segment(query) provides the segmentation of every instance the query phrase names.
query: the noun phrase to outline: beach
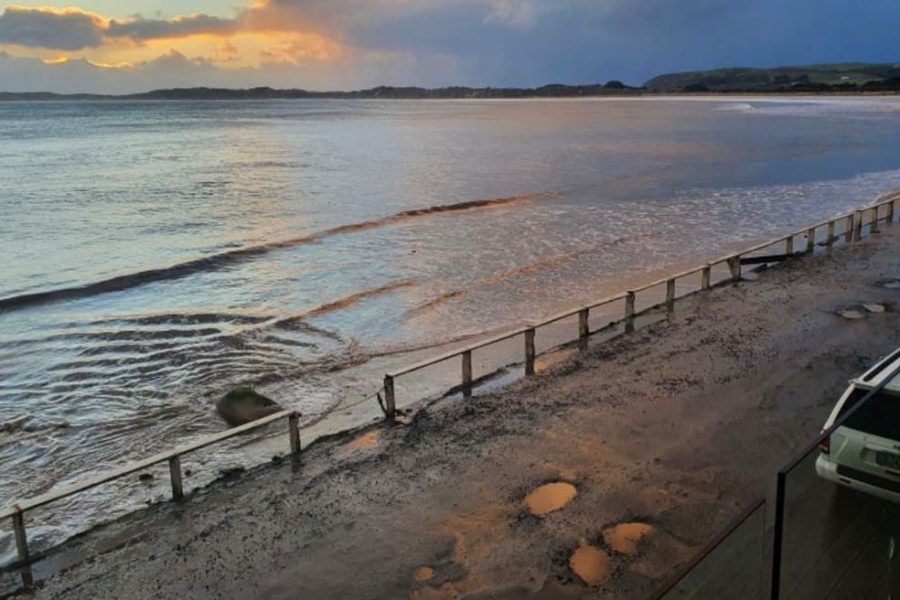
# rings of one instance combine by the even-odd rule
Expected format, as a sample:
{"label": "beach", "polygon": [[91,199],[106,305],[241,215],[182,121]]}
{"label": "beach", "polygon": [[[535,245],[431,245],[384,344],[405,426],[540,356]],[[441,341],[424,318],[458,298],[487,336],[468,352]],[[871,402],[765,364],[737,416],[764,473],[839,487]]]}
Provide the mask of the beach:
{"label": "beach", "polygon": [[[379,424],[321,440],[303,451],[299,462],[266,465],[199,491],[182,503],[157,504],[71,541],[36,566],[37,574],[61,570],[38,588],[36,598],[538,598],[637,598],[649,595],[750,502],[773,493],[775,471],[816,434],[847,381],[897,346],[900,330],[895,311],[900,293],[882,285],[900,277],[900,229],[886,225],[881,232],[856,244],[792,260],[761,272],[758,280],[725,285],[679,302],[672,319],[558,358],[530,378],[468,400],[450,398],[413,408],[402,424]],[[563,484],[561,506],[539,517],[526,505],[525,498],[545,484]],[[574,570],[573,554],[591,546],[607,557],[591,587]],[[837,310],[880,302],[888,311],[856,320],[842,319]],[[615,538],[623,530],[643,532],[630,547]]]}
{"label": "beach", "polygon": [[[231,389],[248,386],[301,414],[305,438],[362,425],[379,411],[373,398],[386,374],[441,352],[645,283],[862,206],[900,186],[897,98],[728,97],[689,98],[427,101],[92,101],[0,103],[0,164],[6,173],[0,243],[8,267],[0,281],[0,506],[57,491],[141,459],[225,430],[214,405]],[[156,484],[124,480],[92,489],[62,511],[55,505],[30,517],[31,548],[36,552],[169,495],[159,476]],[[241,442],[184,458],[190,486],[203,486],[221,471],[265,463],[272,451]],[[400,404],[442,394],[459,381],[455,365],[448,378],[431,370],[397,380]],[[476,378],[507,366],[510,357],[478,352],[473,366]],[[12,532],[0,530],[0,566],[16,559]],[[359,418],[346,409],[367,398],[369,410]],[[553,337],[542,331],[537,340],[539,353]],[[510,356],[519,361],[521,342],[512,340]]]}

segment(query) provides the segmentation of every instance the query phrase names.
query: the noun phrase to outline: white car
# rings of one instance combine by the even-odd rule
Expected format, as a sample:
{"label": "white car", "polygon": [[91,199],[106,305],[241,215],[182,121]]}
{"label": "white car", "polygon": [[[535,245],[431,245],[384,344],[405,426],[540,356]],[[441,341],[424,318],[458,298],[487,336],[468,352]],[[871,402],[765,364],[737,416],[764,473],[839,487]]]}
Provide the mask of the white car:
{"label": "white car", "polygon": [[825,430],[829,429],[835,422],[873,389],[878,387],[887,378],[892,379],[861,408],[855,412],[822,443],[821,450],[816,462],[816,472],[822,478],[853,489],[888,500],[900,503],[900,375],[894,375],[900,365],[900,349],[870,368],[862,377],[853,380],[833,409],[825,425]]}

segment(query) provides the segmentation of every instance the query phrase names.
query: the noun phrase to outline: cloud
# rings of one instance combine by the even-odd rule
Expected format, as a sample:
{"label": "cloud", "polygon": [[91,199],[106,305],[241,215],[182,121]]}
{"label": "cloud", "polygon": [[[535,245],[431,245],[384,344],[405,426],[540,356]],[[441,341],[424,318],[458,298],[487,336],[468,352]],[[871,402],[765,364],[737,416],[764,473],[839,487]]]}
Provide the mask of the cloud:
{"label": "cloud", "polygon": [[493,0],[490,4],[491,9],[488,15],[484,19],[484,23],[498,23],[525,30],[531,29],[537,24],[540,7],[530,0]]}
{"label": "cloud", "polygon": [[112,38],[129,38],[133,40],[168,39],[182,38],[197,35],[212,35],[225,36],[236,32],[239,26],[238,22],[233,19],[225,19],[200,13],[186,16],[179,16],[169,20],[137,18],[124,21],[110,20],[104,34]]}
{"label": "cloud", "polygon": [[147,19],[140,17],[124,20],[107,19],[100,15],[75,8],[60,9],[8,6],[0,16],[0,45],[10,45],[72,51],[99,47],[111,41],[122,39],[138,43],[156,39],[177,39],[200,35],[228,36],[238,31],[241,25],[237,19],[225,19],[200,13],[167,19]]}
{"label": "cloud", "polygon": [[7,6],[0,18],[0,44],[39,47],[58,50],[79,50],[84,48],[100,46],[103,42],[105,23],[104,19],[98,15],[77,9],[55,9],[47,8],[35,9],[19,6]]}
{"label": "cloud", "polygon": [[[840,0],[578,0],[238,0],[244,4],[230,19],[195,13],[170,19],[138,17],[114,20],[82,10],[9,7],[0,15],[0,48],[43,60],[69,58],[68,62],[47,66],[40,61],[17,64],[17,69],[32,69],[41,76],[2,76],[0,86],[66,86],[83,91],[87,83],[102,85],[98,90],[146,89],[179,84],[326,88],[357,88],[375,84],[531,86],[553,83],[587,83],[618,79],[637,84],[661,72],[739,65],[750,66],[847,61],[896,62],[895,22],[900,18],[900,4],[893,0],[867,0],[864,4]],[[96,73],[98,63],[134,66]],[[8,56],[5,73],[12,73]],[[52,72],[58,80],[45,79]]]}

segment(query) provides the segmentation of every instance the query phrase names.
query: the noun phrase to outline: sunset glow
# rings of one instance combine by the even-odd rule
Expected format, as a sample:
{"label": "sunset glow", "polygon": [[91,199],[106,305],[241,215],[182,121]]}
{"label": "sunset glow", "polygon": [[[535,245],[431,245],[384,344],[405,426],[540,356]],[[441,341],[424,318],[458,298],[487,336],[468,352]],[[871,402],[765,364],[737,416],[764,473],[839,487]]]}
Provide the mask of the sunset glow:
{"label": "sunset glow", "polygon": [[537,86],[549,83],[595,83],[617,78],[636,85],[659,73],[733,65],[760,66],[829,62],[897,60],[889,51],[893,37],[891,14],[900,17],[900,6],[879,0],[887,18],[865,23],[849,3],[832,3],[825,7],[811,0],[787,4],[771,0],[745,4],[736,0],[688,0],[678,3],[653,0],[389,0],[243,0],[237,4],[224,0],[72,0],[23,0],[0,8],[0,91],[125,92],[192,85],[227,87],[271,86],[316,89],[348,89],[379,85],[416,85]]}

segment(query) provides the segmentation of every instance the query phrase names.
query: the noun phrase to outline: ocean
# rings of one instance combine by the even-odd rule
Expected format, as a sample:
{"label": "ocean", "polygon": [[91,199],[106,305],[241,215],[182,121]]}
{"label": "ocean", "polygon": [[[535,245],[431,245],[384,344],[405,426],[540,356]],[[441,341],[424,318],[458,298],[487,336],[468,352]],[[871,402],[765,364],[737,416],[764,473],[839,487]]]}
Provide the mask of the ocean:
{"label": "ocean", "polygon": [[[352,397],[377,391],[381,374],[365,365],[387,355],[403,365],[406,354],[556,312],[623,286],[628,278],[664,273],[869,203],[900,185],[900,98],[733,98],[452,101],[129,101],[0,103],[0,474],[0,506],[35,495],[226,428],[213,406],[233,386],[250,385],[313,420]],[[29,530],[45,547],[121,511],[165,495],[166,486],[131,481],[49,507],[34,516]],[[211,452],[198,459],[209,471],[241,459]],[[0,529],[0,563],[15,555],[11,531]]]}

